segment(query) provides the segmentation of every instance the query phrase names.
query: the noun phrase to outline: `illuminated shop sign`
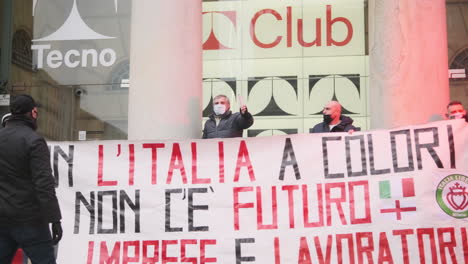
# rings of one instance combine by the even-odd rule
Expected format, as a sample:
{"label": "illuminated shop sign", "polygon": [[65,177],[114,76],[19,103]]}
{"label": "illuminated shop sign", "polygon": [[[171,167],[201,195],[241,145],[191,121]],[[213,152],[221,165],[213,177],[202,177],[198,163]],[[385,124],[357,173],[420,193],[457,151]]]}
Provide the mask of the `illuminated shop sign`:
{"label": "illuminated shop sign", "polygon": [[364,53],[364,4],[362,0],[334,1],[325,1],[315,0],[313,1],[306,1],[301,5],[280,5],[282,1],[274,1],[262,2],[262,5],[255,1],[251,4],[249,2],[220,4],[216,3],[205,3],[203,15],[204,25],[204,38],[203,49],[208,52],[215,50],[221,51],[244,50],[242,57],[254,57],[272,54],[271,52],[281,52],[281,48],[291,50],[306,48],[308,53],[303,55],[332,55],[359,55]]}

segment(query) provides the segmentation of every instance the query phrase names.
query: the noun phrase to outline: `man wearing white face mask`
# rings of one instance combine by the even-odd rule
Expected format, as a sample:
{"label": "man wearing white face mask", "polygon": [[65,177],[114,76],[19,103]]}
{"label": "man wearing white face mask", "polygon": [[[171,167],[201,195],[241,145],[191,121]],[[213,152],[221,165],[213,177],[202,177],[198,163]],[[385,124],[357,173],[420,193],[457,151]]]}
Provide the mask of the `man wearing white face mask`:
{"label": "man wearing white face mask", "polygon": [[205,124],[202,139],[219,138],[223,138],[242,137],[243,130],[248,128],[254,123],[253,117],[248,111],[246,106],[244,103],[240,108],[240,113],[232,113],[230,110],[230,102],[226,95],[216,95],[213,100],[213,114],[211,114]]}
{"label": "man wearing white face mask", "polygon": [[463,107],[462,103],[458,101],[451,101],[447,106],[447,111],[446,115],[448,119],[465,119],[468,123],[468,117],[466,113],[466,111]]}

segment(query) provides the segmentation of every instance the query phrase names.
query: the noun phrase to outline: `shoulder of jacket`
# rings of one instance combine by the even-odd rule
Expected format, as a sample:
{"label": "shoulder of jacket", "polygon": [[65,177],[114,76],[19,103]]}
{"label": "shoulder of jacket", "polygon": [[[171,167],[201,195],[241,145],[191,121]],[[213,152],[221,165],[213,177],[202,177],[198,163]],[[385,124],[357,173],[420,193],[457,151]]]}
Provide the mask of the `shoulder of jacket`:
{"label": "shoulder of jacket", "polygon": [[226,113],[225,114],[222,118],[223,119],[228,119],[234,116],[235,116],[236,113],[234,113],[230,110]]}
{"label": "shoulder of jacket", "polygon": [[34,130],[27,134],[28,139],[32,142],[30,143],[42,142],[46,143],[46,141],[44,137],[35,131]]}
{"label": "shoulder of jacket", "polygon": [[231,113],[231,115],[236,117],[241,116],[241,113],[239,112],[234,112],[236,113]]}
{"label": "shoulder of jacket", "polygon": [[342,124],[346,126],[346,125],[350,125],[355,121],[350,117],[342,115],[340,119]]}
{"label": "shoulder of jacket", "polygon": [[319,129],[317,128],[321,128],[327,125],[323,122],[321,122],[317,124],[313,127],[315,128]]}

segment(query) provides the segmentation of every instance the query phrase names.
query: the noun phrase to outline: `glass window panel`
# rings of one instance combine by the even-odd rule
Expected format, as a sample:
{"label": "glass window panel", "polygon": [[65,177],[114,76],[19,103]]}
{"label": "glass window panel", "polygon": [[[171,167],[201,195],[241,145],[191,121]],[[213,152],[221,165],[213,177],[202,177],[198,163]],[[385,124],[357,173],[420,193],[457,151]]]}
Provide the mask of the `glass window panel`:
{"label": "glass window panel", "polygon": [[[127,115],[129,82],[131,0],[105,1],[71,0],[66,1],[41,0],[37,1],[12,1],[12,24],[10,29],[5,25],[0,25],[0,31],[12,30],[12,48],[8,51],[0,52],[0,56],[11,55],[11,62],[8,72],[8,83],[0,83],[1,92],[13,95],[30,94],[38,101],[40,110],[39,129],[47,138],[54,140],[78,140],[79,131],[86,132],[87,139],[126,139],[128,127]],[[8,106],[0,106],[0,115],[8,111]]]}

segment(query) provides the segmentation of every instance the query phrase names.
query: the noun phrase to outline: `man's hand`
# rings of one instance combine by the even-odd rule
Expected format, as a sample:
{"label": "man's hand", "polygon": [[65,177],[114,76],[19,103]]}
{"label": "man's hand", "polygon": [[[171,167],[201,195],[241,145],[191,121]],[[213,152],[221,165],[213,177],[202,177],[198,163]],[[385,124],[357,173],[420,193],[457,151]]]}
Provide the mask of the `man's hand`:
{"label": "man's hand", "polygon": [[63,233],[62,227],[60,222],[56,222],[52,223],[52,241],[54,245],[59,244],[57,243],[61,240]]}
{"label": "man's hand", "polygon": [[245,104],[241,106],[240,109],[241,114],[244,115],[247,111],[247,107]]}

